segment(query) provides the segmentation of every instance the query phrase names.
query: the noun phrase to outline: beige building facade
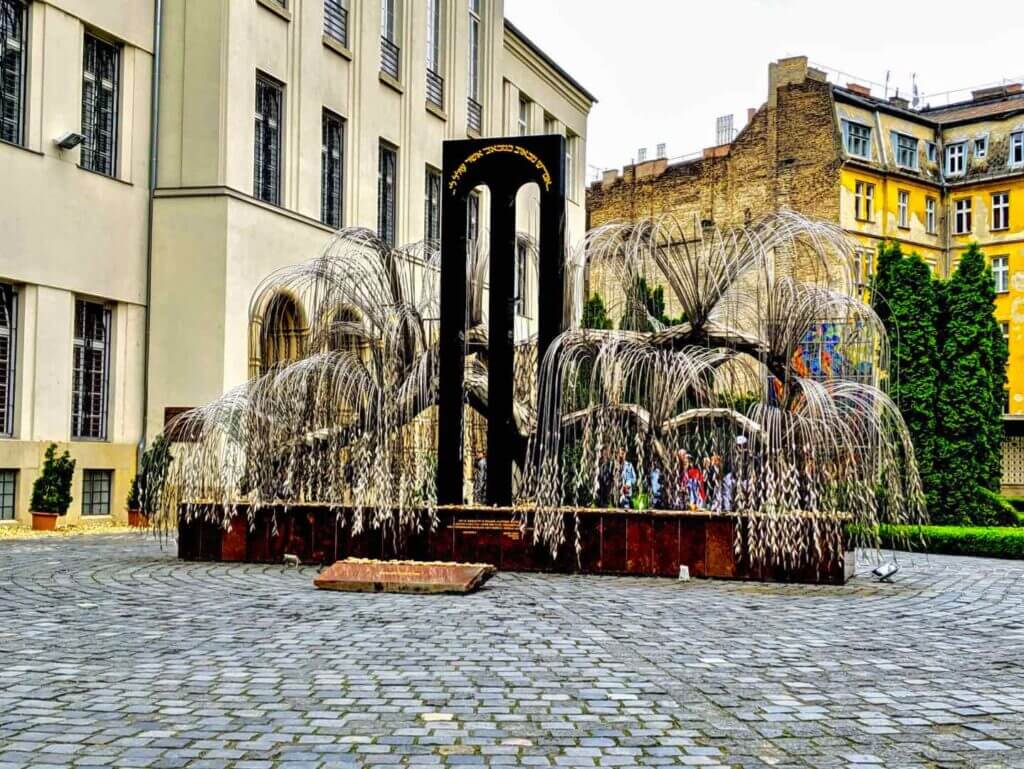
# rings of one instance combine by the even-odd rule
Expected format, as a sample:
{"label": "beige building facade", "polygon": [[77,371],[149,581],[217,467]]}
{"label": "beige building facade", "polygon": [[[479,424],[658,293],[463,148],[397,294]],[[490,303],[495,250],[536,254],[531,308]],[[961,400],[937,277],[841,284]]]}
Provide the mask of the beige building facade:
{"label": "beige building facade", "polygon": [[[4,26],[5,53],[15,46],[25,61],[19,84],[4,80],[4,97],[17,91],[19,130],[0,137],[0,200],[5,237],[0,256],[0,288],[6,313],[0,311],[0,392],[6,416],[0,427],[0,519],[28,520],[30,490],[47,444],[55,440],[78,460],[69,523],[84,514],[122,516],[139,445],[154,438],[174,411],[208,402],[249,376],[248,323],[250,297],[260,280],[277,268],[315,257],[338,227],[368,226],[398,246],[437,237],[442,142],[446,139],[521,133],[559,133],[567,137],[571,178],[566,216],[569,242],[583,237],[586,129],[593,97],[506,19],[499,0],[2,0],[19,22]],[[536,231],[530,190],[521,193],[520,230]],[[529,332],[532,310],[526,305],[516,331]],[[483,195],[480,219],[486,223],[487,195]]]}

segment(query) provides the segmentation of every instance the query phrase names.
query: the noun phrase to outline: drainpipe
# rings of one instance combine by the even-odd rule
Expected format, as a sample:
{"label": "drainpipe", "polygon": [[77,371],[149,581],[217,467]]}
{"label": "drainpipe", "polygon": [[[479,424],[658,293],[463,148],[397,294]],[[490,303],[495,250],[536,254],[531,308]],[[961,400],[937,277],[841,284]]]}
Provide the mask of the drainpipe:
{"label": "drainpipe", "polygon": [[158,131],[160,112],[160,82],[162,38],[162,22],[163,0],[154,0],[154,39],[151,90],[149,185],[146,261],[146,297],[144,331],[144,355],[142,417],[142,430],[137,452],[140,458],[147,444],[148,432],[147,424],[149,401],[149,376],[151,352],[150,338],[151,326],[153,239],[154,200],[157,183],[158,161]]}

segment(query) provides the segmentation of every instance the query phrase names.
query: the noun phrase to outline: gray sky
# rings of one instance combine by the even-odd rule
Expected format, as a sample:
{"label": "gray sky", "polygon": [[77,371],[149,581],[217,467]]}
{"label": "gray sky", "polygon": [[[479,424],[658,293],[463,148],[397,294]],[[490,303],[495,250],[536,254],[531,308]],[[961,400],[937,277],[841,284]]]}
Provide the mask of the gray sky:
{"label": "gray sky", "polygon": [[599,99],[589,121],[588,165],[611,169],[629,162],[643,145],[653,154],[656,143],[666,142],[670,158],[714,144],[716,116],[734,112],[736,129],[743,126],[747,108],[761,105],[766,99],[768,62],[787,55],[806,55],[813,62],[881,85],[891,70],[890,95],[899,85],[901,95],[909,95],[912,73],[916,73],[921,96],[999,82],[1004,78],[1024,79],[1024,4],[1019,0],[983,0],[965,5],[939,0],[846,1],[822,0],[634,0],[623,4],[609,0],[505,0],[505,15]]}

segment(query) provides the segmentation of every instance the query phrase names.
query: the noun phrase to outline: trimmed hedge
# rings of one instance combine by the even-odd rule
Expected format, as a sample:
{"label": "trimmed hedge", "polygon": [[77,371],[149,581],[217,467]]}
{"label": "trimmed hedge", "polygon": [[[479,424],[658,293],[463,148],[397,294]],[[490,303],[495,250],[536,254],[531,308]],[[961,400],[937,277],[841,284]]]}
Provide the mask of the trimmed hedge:
{"label": "trimmed hedge", "polygon": [[1024,528],[987,527],[931,526],[920,527],[883,525],[879,528],[883,547],[904,547],[908,537],[915,549],[921,548],[923,538],[923,549],[928,553],[1024,560]]}

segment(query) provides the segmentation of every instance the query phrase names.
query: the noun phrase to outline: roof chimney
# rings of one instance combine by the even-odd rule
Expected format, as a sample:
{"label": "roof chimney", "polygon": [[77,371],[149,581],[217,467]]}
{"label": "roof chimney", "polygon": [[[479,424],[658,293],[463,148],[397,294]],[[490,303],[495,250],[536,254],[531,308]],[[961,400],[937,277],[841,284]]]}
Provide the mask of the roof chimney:
{"label": "roof chimney", "polygon": [[1022,90],[1022,83],[1011,83],[1002,85],[977,89],[972,91],[972,99],[976,101],[1020,93]]}
{"label": "roof chimney", "polygon": [[897,95],[893,95],[895,96],[890,97],[888,101],[892,105],[902,109],[907,109],[909,106],[909,101],[905,98]]}
{"label": "roof chimney", "polygon": [[871,96],[871,88],[857,83],[850,82],[846,84],[847,90],[862,96],[867,97]]}

